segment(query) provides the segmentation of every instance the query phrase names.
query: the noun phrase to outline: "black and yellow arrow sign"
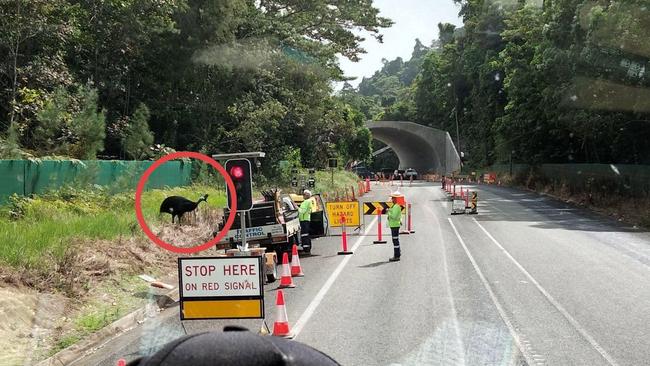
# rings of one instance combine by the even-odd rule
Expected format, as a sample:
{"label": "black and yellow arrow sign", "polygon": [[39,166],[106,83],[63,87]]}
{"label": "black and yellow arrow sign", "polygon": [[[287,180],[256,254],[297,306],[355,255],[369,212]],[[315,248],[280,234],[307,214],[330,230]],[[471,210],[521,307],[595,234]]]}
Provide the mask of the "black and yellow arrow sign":
{"label": "black and yellow arrow sign", "polygon": [[[381,214],[386,214],[388,209],[393,206],[393,202],[364,202],[364,215],[375,215],[381,212]],[[401,205],[401,211],[405,213],[405,207]]]}

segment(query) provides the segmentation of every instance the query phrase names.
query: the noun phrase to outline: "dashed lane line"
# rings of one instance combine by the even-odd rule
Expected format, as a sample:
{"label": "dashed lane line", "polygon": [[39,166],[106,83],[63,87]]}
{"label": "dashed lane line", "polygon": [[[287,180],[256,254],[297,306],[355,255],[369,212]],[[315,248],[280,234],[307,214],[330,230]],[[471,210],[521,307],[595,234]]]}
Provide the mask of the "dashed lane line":
{"label": "dashed lane line", "polygon": [[524,346],[520,335],[516,330],[501,304],[494,293],[482,271],[479,268],[477,263],[467,247],[464,241],[460,235],[451,218],[447,218],[456,236],[464,250],[480,280],[487,291],[500,316],[511,334],[517,346],[528,364],[532,365],[537,363],[533,361],[533,357],[529,353],[528,348]]}

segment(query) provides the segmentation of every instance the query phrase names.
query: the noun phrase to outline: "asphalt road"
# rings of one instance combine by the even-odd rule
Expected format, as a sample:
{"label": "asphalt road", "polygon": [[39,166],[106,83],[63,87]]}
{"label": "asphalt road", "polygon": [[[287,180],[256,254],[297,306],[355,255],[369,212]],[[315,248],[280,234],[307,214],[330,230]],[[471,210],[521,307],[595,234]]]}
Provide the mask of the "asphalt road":
{"label": "asphalt road", "polygon": [[[338,256],[340,236],[314,240],[313,256],[300,258],[306,277],[296,279],[297,288],[285,290],[288,315],[297,340],[321,350],[346,365],[650,365],[650,234],[533,193],[492,186],[470,187],[479,193],[479,215],[450,215],[450,203],[438,184],[418,182],[399,189],[413,205],[414,234],[402,235],[402,262],[390,263],[392,244],[372,244],[376,234],[376,219],[368,216],[361,236],[349,237],[354,256]],[[118,358],[131,359],[154,351],[167,341],[187,333],[221,329],[229,323],[242,324],[253,330],[260,329],[261,321],[187,321],[180,325],[177,305],[155,314],[141,325],[118,336],[92,354],[78,361],[74,365],[115,365]],[[267,321],[271,327],[275,316],[275,285],[265,287]],[[362,200],[386,200],[392,188],[374,184],[371,195]]]}

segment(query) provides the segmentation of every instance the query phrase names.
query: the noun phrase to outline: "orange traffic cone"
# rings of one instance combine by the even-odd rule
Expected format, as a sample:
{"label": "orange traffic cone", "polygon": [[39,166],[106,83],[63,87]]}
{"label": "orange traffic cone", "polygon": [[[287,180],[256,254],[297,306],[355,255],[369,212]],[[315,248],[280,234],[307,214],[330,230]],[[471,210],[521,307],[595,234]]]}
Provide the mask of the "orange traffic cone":
{"label": "orange traffic cone", "polygon": [[286,310],[283,291],[278,289],[277,293],[276,310],[276,317],[273,328],[273,336],[288,338],[293,338],[294,336],[291,332]]}
{"label": "orange traffic cone", "polygon": [[294,244],[292,250],[291,271],[291,276],[294,277],[300,277],[304,276],[304,274],[301,267],[298,252],[298,248],[296,244]]}
{"label": "orange traffic cone", "polygon": [[284,252],[283,256],[282,273],[280,283],[278,287],[279,288],[292,288],[296,286],[293,282],[290,269],[288,257],[288,253]]}

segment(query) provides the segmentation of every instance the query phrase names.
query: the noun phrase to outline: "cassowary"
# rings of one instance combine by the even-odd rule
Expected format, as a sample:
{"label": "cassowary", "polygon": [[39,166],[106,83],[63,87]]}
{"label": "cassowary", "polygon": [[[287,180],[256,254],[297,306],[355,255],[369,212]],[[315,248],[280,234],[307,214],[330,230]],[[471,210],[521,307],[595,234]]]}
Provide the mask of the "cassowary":
{"label": "cassowary", "polygon": [[168,213],[172,215],[172,223],[174,223],[174,218],[178,216],[178,222],[180,225],[181,218],[185,213],[194,211],[197,207],[199,203],[203,201],[207,201],[208,194],[201,197],[195,202],[193,202],[183,197],[179,196],[171,196],[166,198],[162,203],[160,207],[160,213]]}

